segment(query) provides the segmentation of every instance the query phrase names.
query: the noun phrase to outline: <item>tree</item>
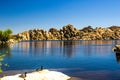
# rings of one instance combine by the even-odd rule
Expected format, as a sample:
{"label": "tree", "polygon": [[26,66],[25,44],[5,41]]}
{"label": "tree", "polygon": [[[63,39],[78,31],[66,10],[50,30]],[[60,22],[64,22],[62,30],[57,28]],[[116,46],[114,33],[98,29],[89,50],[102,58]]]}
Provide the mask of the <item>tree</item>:
{"label": "tree", "polygon": [[11,36],[12,32],[12,30],[11,29],[7,29],[3,31],[1,29],[0,32],[0,40],[1,42],[5,42],[9,40]]}

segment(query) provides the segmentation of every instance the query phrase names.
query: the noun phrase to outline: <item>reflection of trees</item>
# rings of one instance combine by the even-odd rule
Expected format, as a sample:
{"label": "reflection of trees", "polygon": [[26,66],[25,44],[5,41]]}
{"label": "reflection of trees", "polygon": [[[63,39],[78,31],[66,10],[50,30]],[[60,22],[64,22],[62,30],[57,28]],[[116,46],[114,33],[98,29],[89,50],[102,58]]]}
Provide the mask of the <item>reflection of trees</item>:
{"label": "reflection of trees", "polygon": [[4,67],[9,65],[7,64],[5,64],[3,63],[4,57],[10,57],[11,55],[10,45],[6,44],[1,44],[0,47],[0,72],[2,72],[3,67],[6,68]]}
{"label": "reflection of trees", "polygon": [[10,45],[8,44],[1,44],[0,47],[0,54],[4,54],[6,57],[10,57],[11,56],[11,52]]}
{"label": "reflection of trees", "polygon": [[116,59],[119,64],[120,62],[120,53],[116,53]]}

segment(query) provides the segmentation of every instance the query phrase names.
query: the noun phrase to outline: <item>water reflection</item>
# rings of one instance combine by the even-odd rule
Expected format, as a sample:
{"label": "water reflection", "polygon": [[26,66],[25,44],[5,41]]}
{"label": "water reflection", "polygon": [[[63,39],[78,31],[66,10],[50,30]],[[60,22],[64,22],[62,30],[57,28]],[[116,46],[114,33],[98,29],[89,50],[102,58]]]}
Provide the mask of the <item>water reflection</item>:
{"label": "water reflection", "polygon": [[61,43],[60,47],[61,45],[61,50],[64,52],[62,52],[64,56],[66,56],[70,57],[74,55],[75,51],[74,49],[76,45],[80,44],[74,41],[64,41],[62,42]]}
{"label": "water reflection", "polygon": [[[95,53],[99,55],[104,55],[104,53],[111,53],[111,51],[112,47],[116,44],[119,44],[120,42],[120,41],[103,41],[99,40],[101,41],[26,41],[18,43],[15,47],[17,47],[17,51],[19,51],[25,55],[31,55],[35,56],[40,55],[50,55],[63,54],[63,56],[71,57],[75,55],[76,52],[80,53],[78,52],[80,51],[82,53],[84,53],[84,55],[89,56],[91,56],[95,54]],[[108,46],[105,46],[106,45]]]}
{"label": "water reflection", "polygon": [[9,44],[1,44],[0,47],[0,55],[5,55],[7,57],[11,57],[11,48]]}
{"label": "water reflection", "polygon": [[27,55],[31,54],[35,56],[36,55],[43,55],[52,54],[50,55],[58,54],[60,52],[61,54],[62,52],[64,56],[68,56],[69,57],[73,55],[74,54],[74,50],[73,52],[75,46],[80,44],[78,43],[80,42],[70,41],[33,41],[29,42],[22,42],[18,43],[15,47],[17,47],[17,50],[22,51],[22,53],[29,54]]}
{"label": "water reflection", "polygon": [[120,53],[115,53],[116,57],[116,60],[119,64],[120,62]]}
{"label": "water reflection", "polygon": [[[96,73],[96,71],[98,71],[97,74],[92,77],[97,76],[99,76],[96,78],[100,78],[104,72],[98,72],[101,71],[106,71],[107,75],[105,75],[103,74],[105,77],[112,77],[110,76],[113,75],[113,77],[111,80],[115,77],[116,77],[116,73],[113,73],[110,75],[109,76],[109,71],[116,71],[120,70],[120,64],[118,64],[116,64],[116,61],[118,61],[118,63],[120,63],[120,55],[118,54],[114,54],[112,51],[112,49],[116,44],[120,44],[120,41],[115,40],[111,41],[25,41],[17,43],[10,51],[10,48],[8,47],[5,51],[3,47],[2,50],[4,51],[2,52],[7,51],[12,54],[11,58],[3,60],[11,66],[6,70],[16,70],[31,69],[35,69],[41,66],[42,65],[49,69],[76,69],[74,70],[68,70],[68,73],[75,75],[75,76],[78,75],[78,77],[82,77],[82,74],[86,77],[85,75],[89,76]],[[88,72],[88,75],[83,73],[81,73],[85,71],[86,72]],[[95,72],[92,73],[92,72],[89,73],[89,71],[95,71]]]}
{"label": "water reflection", "polygon": [[[78,67],[83,65],[84,66],[83,64],[88,65],[92,63],[92,64],[98,60],[98,61],[97,65],[99,63],[104,64],[104,60],[107,61],[105,60],[111,59],[111,63],[113,59],[115,54],[112,53],[112,49],[116,43],[120,43],[120,41],[22,41],[24,42],[20,42],[13,46],[12,51],[11,50],[9,46],[8,46],[1,48],[0,48],[2,52],[7,51],[10,55],[11,58],[6,60],[5,62],[7,62],[11,65],[10,69],[16,69],[17,66],[17,69],[26,68],[24,67],[31,68],[35,68],[41,65],[46,65],[48,67],[61,67],[59,64],[61,64],[61,60],[63,62],[69,63],[69,60],[72,60],[70,64],[71,64],[72,62],[73,66]],[[62,63],[62,67],[69,65],[70,66],[72,65]],[[21,65],[21,63],[25,65],[27,66],[25,66]],[[118,54],[116,57],[118,58]],[[116,61],[115,58],[114,61]],[[31,63],[26,63],[29,62]],[[16,66],[11,66],[14,65]],[[11,55],[12,53],[12,57]],[[102,62],[103,60],[103,63]]]}
{"label": "water reflection", "polygon": [[5,57],[9,57],[7,58],[11,57],[11,52],[10,45],[8,44],[1,44],[0,47],[0,73],[4,70],[8,68],[9,64],[3,62]]}

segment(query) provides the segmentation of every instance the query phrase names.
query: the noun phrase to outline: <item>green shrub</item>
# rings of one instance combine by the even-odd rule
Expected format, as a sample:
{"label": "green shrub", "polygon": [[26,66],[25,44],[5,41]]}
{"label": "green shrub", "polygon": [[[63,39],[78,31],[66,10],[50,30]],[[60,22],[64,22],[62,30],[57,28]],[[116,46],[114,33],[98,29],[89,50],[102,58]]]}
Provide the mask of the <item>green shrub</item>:
{"label": "green shrub", "polygon": [[5,42],[9,40],[11,36],[12,32],[12,30],[11,29],[7,29],[3,31],[1,29],[0,32],[0,40],[1,42]]}

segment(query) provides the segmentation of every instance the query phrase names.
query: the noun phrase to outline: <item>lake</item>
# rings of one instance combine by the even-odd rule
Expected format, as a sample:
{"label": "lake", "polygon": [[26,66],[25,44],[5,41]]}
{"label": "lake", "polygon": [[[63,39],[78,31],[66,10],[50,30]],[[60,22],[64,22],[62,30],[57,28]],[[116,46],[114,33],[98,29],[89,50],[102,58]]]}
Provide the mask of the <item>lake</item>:
{"label": "lake", "polygon": [[120,42],[119,40],[99,41],[87,41],[77,40],[75,41],[23,41],[16,44],[12,47],[4,47],[0,48],[1,53],[2,52],[6,52],[7,54],[4,58],[4,59],[3,63],[6,64],[6,63],[10,66],[6,67],[3,67],[4,72],[5,71],[14,70],[29,70],[39,68],[40,66],[44,66],[44,68],[49,69],[55,69],[60,71],[66,74],[71,76],[78,77],[85,79],[92,80],[120,80],[120,55],[116,55],[112,50],[112,49],[116,44],[120,44]]}

